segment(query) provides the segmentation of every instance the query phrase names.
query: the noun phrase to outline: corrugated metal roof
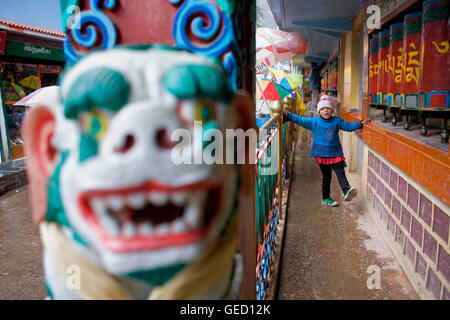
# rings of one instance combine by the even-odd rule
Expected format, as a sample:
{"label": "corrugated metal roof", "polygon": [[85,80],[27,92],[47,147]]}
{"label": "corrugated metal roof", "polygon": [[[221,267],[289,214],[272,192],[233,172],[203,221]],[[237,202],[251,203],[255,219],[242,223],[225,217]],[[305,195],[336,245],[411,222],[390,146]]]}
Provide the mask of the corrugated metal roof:
{"label": "corrugated metal roof", "polygon": [[6,25],[12,29],[13,29],[17,31],[17,29],[28,30],[37,32],[45,34],[57,36],[61,37],[65,37],[65,33],[47,29],[39,27],[23,24],[6,20],[2,19],[0,19],[0,24]]}

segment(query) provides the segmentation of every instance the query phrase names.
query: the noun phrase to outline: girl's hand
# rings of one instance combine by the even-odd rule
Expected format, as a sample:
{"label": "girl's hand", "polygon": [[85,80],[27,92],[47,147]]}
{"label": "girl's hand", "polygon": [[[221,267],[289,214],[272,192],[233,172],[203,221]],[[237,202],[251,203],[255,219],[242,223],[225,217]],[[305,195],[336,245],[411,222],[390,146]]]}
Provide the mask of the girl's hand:
{"label": "girl's hand", "polygon": [[286,122],[288,117],[289,113],[287,110],[283,110],[282,113],[282,121],[283,123]]}
{"label": "girl's hand", "polygon": [[371,119],[364,119],[366,120],[362,120],[359,122],[363,125],[366,124],[371,123]]}

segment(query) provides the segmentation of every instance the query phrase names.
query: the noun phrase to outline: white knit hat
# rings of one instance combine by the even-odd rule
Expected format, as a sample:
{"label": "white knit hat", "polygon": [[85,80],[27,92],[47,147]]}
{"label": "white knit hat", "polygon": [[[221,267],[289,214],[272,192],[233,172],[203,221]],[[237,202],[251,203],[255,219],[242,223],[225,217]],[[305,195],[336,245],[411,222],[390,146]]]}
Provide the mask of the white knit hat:
{"label": "white knit hat", "polygon": [[330,99],[330,97],[326,95],[322,95],[324,96],[321,96],[319,101],[317,104],[317,113],[319,113],[320,109],[325,108],[329,108],[333,110],[333,113],[335,108],[334,103],[334,101]]}

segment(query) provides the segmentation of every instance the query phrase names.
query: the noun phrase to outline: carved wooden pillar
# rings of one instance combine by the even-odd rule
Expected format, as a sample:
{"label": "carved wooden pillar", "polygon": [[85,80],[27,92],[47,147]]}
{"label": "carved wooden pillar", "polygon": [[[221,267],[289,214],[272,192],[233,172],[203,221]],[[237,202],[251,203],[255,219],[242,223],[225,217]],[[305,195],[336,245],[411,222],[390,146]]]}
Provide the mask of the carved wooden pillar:
{"label": "carved wooden pillar", "polygon": [[[64,47],[67,63],[73,63],[92,49],[105,49],[120,45],[127,45],[139,43],[159,43],[184,48],[192,52],[219,58],[223,63],[229,77],[230,84],[234,91],[243,89],[252,97],[254,90],[254,66],[255,0],[246,1],[224,0],[151,0],[60,0],[62,13],[62,22],[67,34]],[[240,234],[239,249],[244,258],[244,288],[243,299],[255,299],[256,242],[255,237],[254,182],[254,171],[252,165],[244,165],[241,169],[248,173],[246,181],[241,183],[240,212]],[[254,105],[250,113],[254,119]]]}

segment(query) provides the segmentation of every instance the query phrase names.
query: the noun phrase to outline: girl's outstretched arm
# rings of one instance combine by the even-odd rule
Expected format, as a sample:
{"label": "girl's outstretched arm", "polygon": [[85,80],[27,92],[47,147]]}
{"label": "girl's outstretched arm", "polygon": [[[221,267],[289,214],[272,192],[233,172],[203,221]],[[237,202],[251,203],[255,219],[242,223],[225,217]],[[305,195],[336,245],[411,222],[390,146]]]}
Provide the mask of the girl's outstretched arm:
{"label": "girl's outstretched arm", "polygon": [[291,121],[307,129],[312,130],[314,121],[313,118],[306,118],[296,114],[285,111],[283,111],[283,122],[290,121]]}
{"label": "girl's outstretched arm", "polygon": [[370,119],[353,122],[349,122],[339,118],[339,126],[341,130],[345,131],[349,131],[349,132],[357,130],[362,128],[364,123],[370,123],[371,121]]}

